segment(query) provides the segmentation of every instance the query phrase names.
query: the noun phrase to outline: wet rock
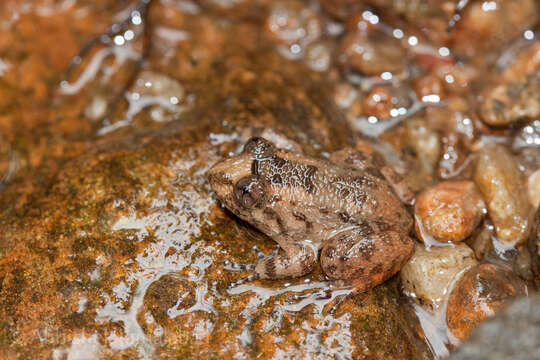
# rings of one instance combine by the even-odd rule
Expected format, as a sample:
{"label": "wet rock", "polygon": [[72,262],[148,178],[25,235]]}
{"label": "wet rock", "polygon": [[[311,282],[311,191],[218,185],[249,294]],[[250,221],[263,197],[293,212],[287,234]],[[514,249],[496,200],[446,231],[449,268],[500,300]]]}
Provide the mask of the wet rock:
{"label": "wet rock", "polygon": [[531,268],[533,275],[534,282],[537,289],[540,289],[540,206],[536,210],[535,218],[532,230],[528,240],[527,245],[531,259]]}
{"label": "wet rock", "polygon": [[426,243],[430,244],[430,237],[443,242],[447,241],[454,242],[462,241],[470,235],[482,220],[485,210],[485,204],[477,190],[474,183],[470,181],[445,181],[425,190],[417,196],[415,204],[415,229],[418,238]]}
{"label": "wet rock", "polygon": [[480,228],[471,235],[466,241],[467,245],[472,248],[474,252],[477,259],[481,261],[485,259],[494,252],[494,248],[493,239],[494,234],[489,224],[484,223]]}
{"label": "wet rock", "polygon": [[[515,152],[523,149],[532,148],[536,147],[536,148],[540,147],[540,120],[537,119],[528,123],[520,129],[513,139],[512,148]],[[540,156],[536,160],[536,168],[539,168]]]}
{"label": "wet rock", "polygon": [[415,86],[415,90],[418,98],[424,101],[428,100],[435,96],[438,100],[443,98],[443,85],[441,81],[438,77],[433,74],[428,75],[416,81]]}
{"label": "wet rock", "polygon": [[322,32],[322,22],[318,13],[305,4],[299,1],[293,1],[289,2],[276,2],[272,7],[266,20],[266,29],[271,39],[277,43],[279,51],[288,58],[298,58],[302,56],[307,46],[321,36]]}
{"label": "wet rock", "polygon": [[414,150],[419,159],[423,171],[433,177],[440,156],[441,146],[440,136],[438,133],[428,126],[426,119],[417,117],[414,118],[408,119],[404,125],[405,135],[407,139],[407,144],[413,147]]}
{"label": "wet rock", "polygon": [[537,170],[540,169],[540,146],[536,147],[525,147],[517,154],[516,159],[519,167],[523,172],[527,176],[529,176]]}
{"label": "wet rock", "polygon": [[373,75],[378,75],[384,72],[389,72],[397,74],[402,73],[407,65],[407,55],[405,51],[398,40],[386,35],[381,31],[372,31],[368,33],[357,32],[349,34],[344,38],[342,46],[342,51],[339,57],[345,67],[350,68],[362,74]]}
{"label": "wet rock", "polygon": [[330,67],[332,62],[332,51],[331,47],[327,44],[323,42],[316,42],[311,44],[307,47],[304,61],[309,68],[314,71],[321,72],[327,71]]}
{"label": "wet rock", "polygon": [[523,279],[529,281],[533,279],[533,275],[531,265],[532,267],[532,261],[530,253],[527,248],[526,243],[517,249],[517,253],[513,265],[513,269],[514,273],[521,277]]}
{"label": "wet rock", "polygon": [[540,204],[540,169],[538,170],[537,170],[528,177],[527,185],[528,189],[529,200],[531,204],[535,207],[538,207]]}
{"label": "wet rock", "polygon": [[390,110],[394,107],[392,94],[387,88],[380,86],[373,88],[364,98],[363,101],[363,111],[366,116],[374,116],[378,118],[386,118],[390,116]]}
{"label": "wet rock", "polygon": [[479,72],[477,68],[469,64],[459,63],[443,63],[435,65],[433,72],[441,81],[445,91],[449,93],[462,94],[467,93],[470,89],[470,84],[478,78]]}
{"label": "wet rock", "polygon": [[468,164],[467,147],[466,147],[462,136],[455,132],[446,132],[441,139],[442,146],[441,147],[441,154],[437,169],[438,176],[443,179],[447,179],[459,176]]}
{"label": "wet rock", "polygon": [[532,74],[515,81],[499,85],[488,92],[485,96],[480,106],[480,115],[482,119],[486,124],[494,126],[506,126],[521,119],[533,119],[540,116],[540,74]]}
{"label": "wet rock", "polygon": [[524,282],[511,272],[499,266],[491,264],[479,264],[465,273],[455,286],[451,293],[448,301],[447,316],[447,324],[449,329],[458,339],[463,340],[469,337],[472,331],[484,320],[492,316],[513,298],[527,294],[527,288]]}
{"label": "wet rock", "polygon": [[474,179],[487,205],[489,216],[495,227],[495,232],[502,245],[508,247],[523,243],[527,237],[530,226],[530,207],[526,192],[524,191],[525,183],[513,157],[503,146],[495,144],[488,144],[479,152],[474,174]]}
{"label": "wet rock", "polygon": [[520,35],[526,30],[531,28],[538,20],[539,14],[538,3],[534,0],[498,0],[489,2],[470,2],[462,13],[461,19],[451,33],[451,44],[453,49],[460,54],[470,56],[486,50],[493,51],[501,48]]}
{"label": "wet rock", "polygon": [[463,272],[477,264],[473,251],[466,244],[458,244],[454,246],[434,246],[427,250],[423,244],[416,244],[415,252],[411,258],[405,265],[400,272],[400,276],[404,289],[412,298],[417,300],[422,305],[426,305],[432,310],[437,310],[447,299],[454,284]]}
{"label": "wet rock", "polygon": [[[177,118],[148,127],[139,125],[151,122],[151,111],[140,111],[141,121],[98,137],[80,117],[90,100],[86,93],[77,94],[68,100],[60,99],[64,124],[80,134],[78,139],[59,148],[49,136],[42,146],[53,146],[47,164],[20,171],[0,194],[0,346],[12,358],[91,357],[162,358],[255,357],[310,356],[315,353],[325,357],[428,358],[430,353],[406,319],[396,278],[361,296],[350,295],[331,315],[330,310],[337,299],[318,294],[327,285],[320,270],[305,278],[278,282],[254,282],[229,290],[228,285],[247,274],[224,269],[223,259],[250,264],[257,259],[251,248],[256,245],[269,254],[275,243],[216,204],[204,174],[213,163],[239,149],[248,128],[271,128],[293,140],[305,152],[318,156],[357,141],[326,90],[330,85],[300,63],[288,62],[257,35],[259,28],[249,23],[234,24],[199,13],[183,24],[186,28],[210,25],[191,38],[182,40],[168,57],[157,46],[148,63],[153,75],[166,75],[168,85],[147,95],[169,97],[181,92],[197,100]],[[153,15],[177,14],[176,3],[154,2]],[[124,120],[128,104],[123,104],[113,116],[116,122]],[[217,22],[227,29],[227,36],[214,32]],[[64,52],[61,63],[66,64],[70,55]],[[48,18],[33,15],[38,22]],[[297,299],[294,295],[306,295],[306,299]],[[73,11],[82,9],[75,3]]]}
{"label": "wet rock", "polygon": [[[518,41],[500,56],[497,62],[498,68],[503,71],[503,79],[507,82],[518,80],[525,75],[533,73],[540,69],[540,41],[535,41],[531,44],[527,42],[525,45],[518,40]],[[508,64],[507,59],[510,60]]]}
{"label": "wet rock", "polygon": [[525,360],[538,359],[540,348],[540,296],[534,294],[529,297],[521,297],[513,301],[507,308],[500,311],[492,318],[483,322],[472,334],[448,359],[452,360],[470,360],[483,359],[504,360],[508,359]]}

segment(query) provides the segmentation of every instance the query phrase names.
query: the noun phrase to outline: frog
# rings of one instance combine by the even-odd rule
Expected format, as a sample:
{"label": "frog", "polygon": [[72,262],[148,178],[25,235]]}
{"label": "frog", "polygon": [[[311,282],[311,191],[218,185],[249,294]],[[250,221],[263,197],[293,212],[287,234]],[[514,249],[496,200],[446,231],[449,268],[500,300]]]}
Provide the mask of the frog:
{"label": "frog", "polygon": [[279,148],[265,138],[256,136],[246,142],[242,151],[218,162],[207,171],[207,178],[214,193],[225,208],[275,241],[279,245],[272,254],[267,255],[255,248],[259,259],[256,263],[238,267],[251,271],[249,276],[234,283],[258,280],[277,280],[304,276],[312,272],[319,262],[327,279],[351,285],[356,292],[363,292],[380,284],[398,272],[414,251],[414,242],[409,236],[414,221],[406,205],[413,197],[402,177],[373,154],[348,147],[334,152],[325,159]]}

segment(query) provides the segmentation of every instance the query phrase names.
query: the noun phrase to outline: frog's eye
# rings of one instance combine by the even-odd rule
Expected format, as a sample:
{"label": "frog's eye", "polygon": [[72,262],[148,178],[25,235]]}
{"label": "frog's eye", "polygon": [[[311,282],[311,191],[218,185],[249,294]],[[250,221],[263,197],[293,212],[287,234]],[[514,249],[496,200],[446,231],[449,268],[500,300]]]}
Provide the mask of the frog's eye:
{"label": "frog's eye", "polygon": [[238,181],[235,186],[234,191],[234,195],[236,200],[239,204],[245,208],[251,208],[261,203],[263,199],[265,194],[263,184],[258,176],[251,175],[243,178]]}
{"label": "frog's eye", "polygon": [[248,140],[244,146],[244,152],[252,156],[253,160],[260,160],[272,158],[274,154],[274,146],[269,142],[263,138],[259,137],[253,137]]}

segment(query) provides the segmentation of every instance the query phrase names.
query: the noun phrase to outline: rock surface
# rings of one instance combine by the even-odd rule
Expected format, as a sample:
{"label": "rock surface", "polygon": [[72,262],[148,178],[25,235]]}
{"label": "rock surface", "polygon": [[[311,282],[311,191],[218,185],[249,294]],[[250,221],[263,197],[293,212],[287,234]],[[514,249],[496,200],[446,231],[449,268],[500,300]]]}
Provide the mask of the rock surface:
{"label": "rock surface", "polygon": [[[150,0],[149,11],[133,10],[147,1],[35,1],[1,0],[0,9],[0,350],[5,358],[73,359],[80,358],[252,358],[429,359],[439,355],[430,339],[446,331],[420,324],[396,277],[366,293],[354,296],[346,289],[321,292],[328,283],[319,269],[309,276],[289,281],[250,282],[229,290],[228,285],[247,274],[224,267],[223,260],[247,263],[255,261],[254,244],[269,254],[275,243],[227,212],[215,201],[204,176],[206,168],[239,149],[247,137],[265,133],[296,150],[323,158],[339,148],[371,149],[396,170],[395,182],[418,193],[444,180],[471,181],[474,155],[485,139],[503,139],[520,159],[518,168],[529,180],[538,163],[533,120],[515,122],[509,127],[489,127],[477,117],[477,90],[522,79],[526,74],[515,64],[510,75],[501,74],[496,52],[504,52],[510,38],[531,35],[523,30],[539,19],[534,0],[500,1],[497,11],[474,12],[482,2],[467,10],[464,24],[447,33],[446,24],[457,1],[317,1]],[[538,67],[534,49],[515,58],[529,70]],[[470,38],[470,29],[497,20],[501,27],[487,26]],[[450,258],[452,273],[465,262]],[[438,341],[445,354],[452,348],[445,341]],[[508,17],[501,10],[518,9]],[[523,219],[520,206],[514,214]],[[503,216],[505,230],[511,223]]]}
{"label": "rock surface", "polygon": [[[367,293],[349,297],[330,314],[335,299],[315,294],[327,285],[321,272],[291,281],[254,282],[228,290],[228,284],[246,275],[225,269],[223,261],[254,262],[253,245],[271,253],[275,243],[221,208],[211,194],[204,173],[213,163],[242,146],[245,130],[271,128],[298,142],[304,152],[316,155],[353,143],[355,138],[340,112],[336,111],[323,79],[300,64],[289,62],[257,35],[261,24],[219,22],[219,16],[181,11],[173,2],[154,2],[150,16],[160,20],[148,71],[141,73],[134,89],[150,105],[144,106],[131,97],[119,105],[109,121],[102,121],[99,97],[114,97],[105,73],[99,72],[80,91],[70,95],[55,94],[50,102],[39,104],[57,119],[53,126],[26,134],[19,128],[28,144],[18,144],[23,155],[19,169],[0,194],[0,348],[7,358],[190,358],[211,357],[234,358],[281,357],[287,355],[351,358],[430,359],[429,349],[416,332],[414,320],[408,321],[397,279],[391,281]],[[58,51],[59,65],[49,72],[57,85],[61,71],[78,47],[74,46],[69,53]],[[21,15],[29,28],[37,32],[31,20],[37,9]],[[63,22],[82,7],[75,5],[60,17]],[[90,21],[100,9],[88,6]],[[42,16],[36,24],[51,20]],[[129,72],[122,68],[113,76]],[[76,30],[56,29],[70,34]],[[10,73],[5,82],[15,81]],[[71,86],[81,74],[75,73]],[[310,295],[298,300],[294,295]],[[85,22],[72,21],[77,27]],[[9,132],[12,140],[19,135]]]}
{"label": "rock surface", "polygon": [[497,237],[503,245],[507,247],[523,243],[528,236],[531,223],[531,210],[524,180],[511,153],[502,146],[495,144],[490,144],[480,151],[474,173],[474,179],[486,203],[489,217],[493,223]]}
{"label": "rock surface", "polygon": [[446,181],[438,184],[425,190],[417,196],[415,204],[415,215],[416,219],[415,226],[417,237],[428,244],[430,241],[427,237],[435,238],[435,240],[456,242],[461,241],[468,237],[478,225],[482,219],[485,211],[485,205],[473,182],[469,181],[455,182]]}
{"label": "rock surface", "polygon": [[421,244],[417,244],[413,255],[402,269],[400,275],[404,289],[408,293],[421,304],[430,308],[430,310],[437,310],[440,306],[446,302],[455,283],[464,272],[477,264],[473,251],[466,244],[458,244],[454,246],[437,246],[427,249]]}
{"label": "rock surface", "polygon": [[452,360],[473,360],[483,358],[497,360],[515,359],[520,360],[535,360],[540,359],[540,295],[534,295],[530,297],[522,297],[513,301],[507,308],[501,311],[494,317],[482,323],[465,343],[453,354],[448,358]]}
{"label": "rock surface", "polygon": [[473,330],[484,320],[492,316],[511,301],[515,297],[526,295],[528,291],[525,284],[521,279],[511,272],[499,266],[491,264],[480,264],[467,271],[455,286],[449,298],[447,312],[447,322],[449,330],[460,340],[464,340],[469,337]]}

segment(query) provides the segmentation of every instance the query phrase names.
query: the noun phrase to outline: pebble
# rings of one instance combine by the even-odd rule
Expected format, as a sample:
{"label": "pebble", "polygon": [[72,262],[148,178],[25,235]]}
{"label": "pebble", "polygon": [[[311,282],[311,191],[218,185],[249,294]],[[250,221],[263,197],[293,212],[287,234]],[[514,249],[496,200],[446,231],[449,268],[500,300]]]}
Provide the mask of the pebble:
{"label": "pebble", "polygon": [[521,279],[511,272],[497,265],[491,264],[480,264],[467,271],[456,284],[448,300],[447,317],[447,325],[450,332],[462,341],[467,339],[474,329],[487,318],[492,316],[513,298],[518,296],[527,294],[527,288],[525,284]]}
{"label": "pebble", "polygon": [[485,223],[467,239],[466,242],[473,250],[476,256],[479,261],[484,260],[489,256],[495,252],[494,246],[492,238],[494,236],[491,225]]}
{"label": "pebble", "polygon": [[378,75],[384,72],[389,72],[395,74],[403,73],[407,64],[405,60],[407,56],[404,48],[400,45],[399,41],[378,31],[373,31],[368,34],[357,32],[346,35],[343,41],[341,59],[344,65],[353,69],[362,74],[371,75]]}
{"label": "pebble", "polygon": [[481,104],[479,110],[482,120],[487,124],[493,126],[506,126],[519,120],[525,118],[532,119],[540,116],[540,78],[536,74],[532,74],[514,81],[499,85],[489,90],[486,94],[484,100]]}
{"label": "pebble", "polygon": [[308,44],[318,39],[321,35],[323,30],[322,22],[318,13],[303,3],[290,1],[292,2],[275,2],[266,21],[266,29],[272,41],[283,47],[287,51],[289,55],[293,57],[300,54]]}
{"label": "pebble", "polygon": [[414,117],[407,120],[404,124],[405,135],[407,143],[413,148],[418,157],[424,171],[431,176],[434,174],[440,156],[441,148],[441,142],[439,133],[430,127],[424,118]]}
{"label": "pebble", "polygon": [[448,359],[453,360],[475,360],[479,359],[502,360],[527,360],[540,359],[540,294],[529,297],[521,297],[513,301],[510,305],[495,316],[479,325],[468,340],[457,349]]}
{"label": "pebble", "polygon": [[533,280],[537,288],[540,288],[540,206],[536,210],[535,221],[527,245],[531,259],[531,268],[533,276]]}
{"label": "pebble", "polygon": [[469,236],[482,220],[485,212],[485,204],[475,185],[472,181],[444,181],[427,189],[417,196],[414,210],[416,223],[415,226],[416,233],[418,238],[426,243],[430,243],[428,237],[445,242],[458,242],[463,240]]}
{"label": "pebble", "polygon": [[530,226],[530,206],[524,181],[512,154],[502,145],[490,143],[484,146],[478,154],[478,159],[474,172],[474,179],[487,205],[488,214],[495,228],[495,232],[500,243],[507,248],[524,243],[528,235]]}
{"label": "pebble", "polygon": [[459,276],[467,270],[477,264],[473,251],[466,244],[458,244],[454,246],[449,246],[431,247],[428,251],[423,244],[416,244],[415,251],[413,255],[401,270],[400,275],[405,292],[412,297],[422,305],[426,305],[432,310],[438,309],[448,297],[453,285]]}
{"label": "pebble", "polygon": [[532,174],[528,177],[528,190],[529,200],[531,204],[535,207],[538,207],[540,204],[540,169],[538,169]]}

